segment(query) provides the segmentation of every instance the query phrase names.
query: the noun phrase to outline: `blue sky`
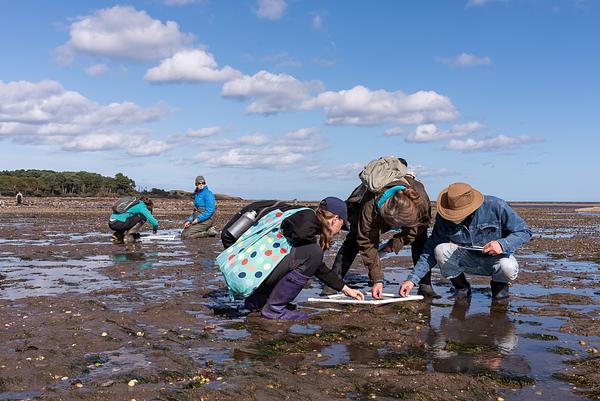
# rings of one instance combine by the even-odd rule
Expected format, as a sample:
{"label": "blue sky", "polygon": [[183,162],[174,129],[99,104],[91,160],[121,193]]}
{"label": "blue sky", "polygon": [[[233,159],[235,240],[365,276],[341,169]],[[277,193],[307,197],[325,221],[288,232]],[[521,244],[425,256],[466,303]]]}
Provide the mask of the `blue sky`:
{"label": "blue sky", "polygon": [[405,157],[432,197],[451,182],[466,181],[483,192],[511,200],[599,201],[600,189],[593,173],[600,170],[597,118],[600,111],[600,44],[600,4],[590,0],[527,0],[393,1],[361,2],[282,0],[224,1],[211,0],[65,1],[2,1],[0,16],[0,169],[28,168],[98,172],[109,176],[121,171],[145,188],[192,189],[194,177],[203,173],[213,191],[250,198],[319,199],[329,195],[345,198],[358,183],[357,172],[370,160],[387,154]]}

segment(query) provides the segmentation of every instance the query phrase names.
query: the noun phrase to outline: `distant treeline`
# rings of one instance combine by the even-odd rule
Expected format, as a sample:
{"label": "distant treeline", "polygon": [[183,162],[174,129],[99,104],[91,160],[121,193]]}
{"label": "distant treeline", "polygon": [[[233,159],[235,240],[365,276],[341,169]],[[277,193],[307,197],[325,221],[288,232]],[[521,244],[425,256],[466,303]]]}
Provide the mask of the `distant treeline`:
{"label": "distant treeline", "polygon": [[118,172],[114,178],[103,176],[99,174],[82,171],[78,172],[59,172],[48,170],[16,170],[14,171],[0,171],[0,194],[6,196],[14,195],[20,191],[23,195],[36,196],[63,196],[67,195],[78,196],[94,196],[131,194],[136,193],[134,180]]}

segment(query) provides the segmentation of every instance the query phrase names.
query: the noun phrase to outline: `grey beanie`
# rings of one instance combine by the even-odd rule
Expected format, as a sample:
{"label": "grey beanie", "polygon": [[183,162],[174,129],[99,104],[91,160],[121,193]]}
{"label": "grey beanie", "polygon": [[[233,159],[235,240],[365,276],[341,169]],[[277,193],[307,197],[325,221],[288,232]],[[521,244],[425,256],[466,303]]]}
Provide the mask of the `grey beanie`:
{"label": "grey beanie", "polygon": [[195,182],[196,186],[199,183],[206,183],[206,181],[204,177],[205,176],[200,175],[196,177]]}

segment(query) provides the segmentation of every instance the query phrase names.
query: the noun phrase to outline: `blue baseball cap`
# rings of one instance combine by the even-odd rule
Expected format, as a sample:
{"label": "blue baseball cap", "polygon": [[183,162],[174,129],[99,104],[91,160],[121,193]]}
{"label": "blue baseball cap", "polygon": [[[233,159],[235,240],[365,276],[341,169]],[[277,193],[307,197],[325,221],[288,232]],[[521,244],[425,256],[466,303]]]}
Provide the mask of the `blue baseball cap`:
{"label": "blue baseball cap", "polygon": [[344,222],[343,230],[349,231],[348,224],[348,214],[347,209],[346,202],[336,197],[327,197],[320,202],[319,207],[320,208],[328,211],[339,216]]}

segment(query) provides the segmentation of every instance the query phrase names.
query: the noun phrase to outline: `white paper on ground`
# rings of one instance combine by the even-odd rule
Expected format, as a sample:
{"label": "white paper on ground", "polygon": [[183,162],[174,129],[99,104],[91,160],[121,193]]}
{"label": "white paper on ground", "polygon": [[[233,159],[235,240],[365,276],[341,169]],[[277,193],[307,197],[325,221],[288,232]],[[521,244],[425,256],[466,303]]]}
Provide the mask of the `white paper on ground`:
{"label": "white paper on ground", "polygon": [[354,304],[377,305],[381,305],[391,303],[409,301],[418,300],[422,300],[424,296],[418,295],[410,295],[406,297],[401,297],[400,295],[388,293],[382,293],[383,299],[374,299],[371,294],[366,294],[364,300],[358,300],[348,297],[343,294],[336,294],[320,298],[310,298],[306,301],[311,302],[334,303],[343,304]]}
{"label": "white paper on ground", "polygon": [[172,235],[144,235],[140,238],[143,240],[160,240],[173,241],[176,239],[176,235],[174,234]]}

